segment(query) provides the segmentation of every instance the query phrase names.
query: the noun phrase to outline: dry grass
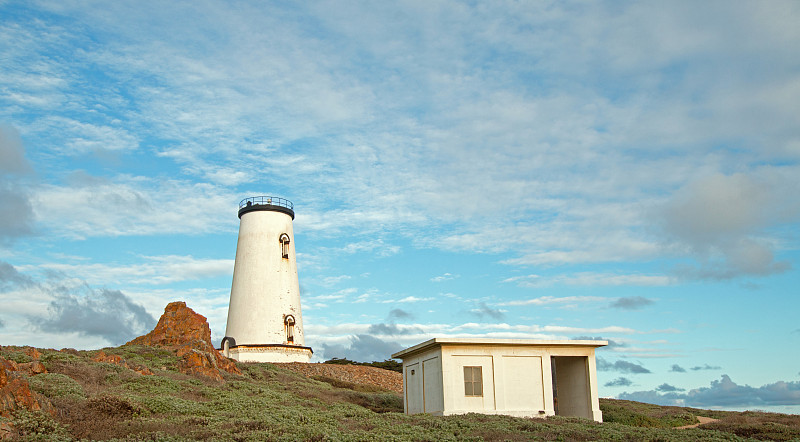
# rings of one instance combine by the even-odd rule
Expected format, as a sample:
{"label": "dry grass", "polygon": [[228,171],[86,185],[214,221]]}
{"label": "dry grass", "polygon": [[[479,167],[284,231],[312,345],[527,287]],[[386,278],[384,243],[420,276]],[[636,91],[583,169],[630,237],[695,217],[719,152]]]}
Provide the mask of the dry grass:
{"label": "dry grass", "polygon": [[713,423],[708,424],[704,427],[744,437],[762,440],[783,441],[800,440],[800,416],[753,411],[731,414]]}

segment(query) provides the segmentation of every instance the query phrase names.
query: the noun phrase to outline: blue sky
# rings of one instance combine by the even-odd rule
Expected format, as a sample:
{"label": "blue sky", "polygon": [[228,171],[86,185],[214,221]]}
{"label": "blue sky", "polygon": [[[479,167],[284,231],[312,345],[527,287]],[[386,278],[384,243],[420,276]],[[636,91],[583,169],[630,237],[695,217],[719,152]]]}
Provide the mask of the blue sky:
{"label": "blue sky", "polygon": [[101,2],[0,0],[0,344],[90,349],[119,344],[150,330],[168,302],[182,300],[209,319],[215,343],[223,337],[238,228],[237,203],[247,196],[274,195],[292,199],[306,338],[318,361],[334,357],[381,361],[397,350],[435,336],[606,339],[612,344],[598,352],[601,396],[712,408],[769,410],[800,413],[800,198],[800,3],[791,1],[689,2],[282,2]]}

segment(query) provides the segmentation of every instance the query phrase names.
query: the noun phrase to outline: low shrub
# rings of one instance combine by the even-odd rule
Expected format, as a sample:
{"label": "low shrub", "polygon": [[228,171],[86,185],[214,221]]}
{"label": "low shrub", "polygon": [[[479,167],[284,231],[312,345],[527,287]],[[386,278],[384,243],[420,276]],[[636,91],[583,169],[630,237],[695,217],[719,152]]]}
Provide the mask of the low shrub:
{"label": "low shrub", "polygon": [[28,355],[14,347],[5,347],[0,351],[0,355],[7,360],[12,361],[18,363],[27,363],[32,361],[33,359]]}
{"label": "low shrub", "polygon": [[64,350],[60,351],[50,350],[46,350],[42,351],[42,356],[40,360],[45,366],[49,371],[51,366],[50,364],[54,362],[64,362],[75,361],[81,359],[80,352],[70,349],[73,352],[68,352]]}
{"label": "low shrub", "polygon": [[381,362],[377,361],[369,362],[358,362],[343,358],[333,358],[323,362],[324,364],[343,365],[350,365],[371,366],[383,369],[402,373],[402,363],[393,359],[387,359]]}
{"label": "low shrub", "polygon": [[631,401],[600,399],[600,406],[603,416],[603,421],[638,427],[657,428],[667,428],[683,426],[698,423],[697,417],[682,407],[675,407],[661,406]]}
{"label": "low shrub", "polygon": [[743,437],[761,440],[781,441],[800,440],[800,415],[786,415],[774,413],[748,411],[727,416],[718,421],[704,425],[704,428],[716,430],[737,435]]}
{"label": "low shrub", "polygon": [[48,414],[41,411],[30,411],[22,409],[18,409],[13,412],[13,426],[20,440],[29,441],[41,440],[42,441],[68,441],[72,440],[65,428]]}
{"label": "low shrub", "polygon": [[310,378],[329,384],[334,387],[348,389],[356,391],[372,393],[373,392],[386,392],[388,391],[377,386],[365,384],[359,384],[345,381],[325,376],[313,376]]}
{"label": "low shrub", "polygon": [[70,397],[80,399],[87,397],[81,384],[70,377],[66,375],[58,373],[43,373],[29,378],[28,381],[31,388],[36,391],[50,398],[57,397]]}

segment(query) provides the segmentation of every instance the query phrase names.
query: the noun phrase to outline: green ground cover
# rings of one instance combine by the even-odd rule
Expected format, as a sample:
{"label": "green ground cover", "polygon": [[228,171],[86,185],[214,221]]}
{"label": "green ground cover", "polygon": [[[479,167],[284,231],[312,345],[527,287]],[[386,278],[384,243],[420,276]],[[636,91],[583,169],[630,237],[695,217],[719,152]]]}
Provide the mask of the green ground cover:
{"label": "green ground cover", "polygon": [[[30,377],[31,388],[49,398],[57,410],[55,417],[43,413],[17,412],[13,419],[19,440],[219,441],[263,440],[268,441],[374,441],[554,440],[571,441],[609,440],[620,441],[681,441],[800,440],[800,416],[756,412],[736,413],[677,407],[664,407],[627,401],[601,400],[605,424],[580,419],[555,417],[530,419],[472,414],[460,416],[436,417],[428,415],[408,416],[402,413],[402,397],[397,393],[322,377],[311,379],[270,364],[239,364],[243,376],[227,375],[224,383],[182,374],[175,369],[177,360],[170,352],[146,347],[124,346],[102,350],[107,354],[120,355],[130,363],[150,368],[156,375],[144,376],[124,367],[92,361],[95,352],[42,350],[42,360],[50,373]],[[673,427],[696,423],[696,416],[714,417],[720,421],[693,429],[677,429]],[[0,355],[24,359],[25,354],[12,347],[2,347]]]}

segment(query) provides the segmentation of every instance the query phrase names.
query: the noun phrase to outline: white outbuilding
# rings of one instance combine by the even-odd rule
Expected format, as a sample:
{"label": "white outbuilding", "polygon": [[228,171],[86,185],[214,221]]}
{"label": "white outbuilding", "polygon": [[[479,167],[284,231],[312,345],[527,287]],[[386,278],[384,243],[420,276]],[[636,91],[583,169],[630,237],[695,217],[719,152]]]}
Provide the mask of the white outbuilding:
{"label": "white outbuilding", "polygon": [[607,341],[583,340],[478,339],[468,338],[435,338],[396,353],[391,356],[403,360],[404,406],[406,414],[427,413],[435,415],[446,415],[470,413],[497,414],[526,417],[555,415],[588,418],[602,423],[602,413],[599,407],[596,372],[595,349],[607,345]]}

